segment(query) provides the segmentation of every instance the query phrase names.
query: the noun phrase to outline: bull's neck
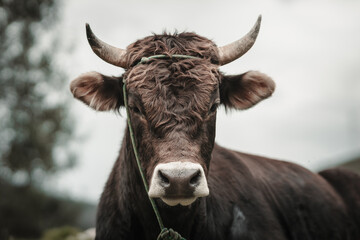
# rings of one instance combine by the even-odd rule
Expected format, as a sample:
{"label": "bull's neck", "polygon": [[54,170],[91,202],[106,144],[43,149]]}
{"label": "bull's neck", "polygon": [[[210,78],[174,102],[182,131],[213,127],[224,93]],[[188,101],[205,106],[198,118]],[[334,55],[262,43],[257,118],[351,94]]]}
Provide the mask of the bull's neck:
{"label": "bull's neck", "polygon": [[[123,199],[130,199],[134,202],[129,203],[132,207],[137,220],[143,227],[147,237],[155,236],[151,239],[155,239],[160,230],[154,212],[149,201],[147,193],[143,184],[137,164],[132,146],[128,127],[127,126],[120,154],[121,164],[122,180],[126,185],[127,190]],[[168,206],[160,200],[156,200],[157,205],[165,227],[172,228],[180,233],[184,238],[189,238],[193,235],[200,218],[204,219],[202,215],[205,213],[205,199],[198,199],[196,202],[189,206],[180,206],[170,207]],[[140,161],[143,154],[139,153]]]}
{"label": "bull's neck", "polygon": [[[122,146],[120,152],[120,161],[121,169],[118,170],[121,172],[120,181],[124,183],[126,188],[125,195],[133,196],[137,199],[136,203],[139,204],[147,205],[149,201],[148,200],[148,196],[142,181],[141,177],[136,161],[135,156],[132,145],[129,130],[126,126],[125,134],[123,140]],[[135,203],[130,203],[133,204]],[[150,202],[149,205],[150,207]]]}

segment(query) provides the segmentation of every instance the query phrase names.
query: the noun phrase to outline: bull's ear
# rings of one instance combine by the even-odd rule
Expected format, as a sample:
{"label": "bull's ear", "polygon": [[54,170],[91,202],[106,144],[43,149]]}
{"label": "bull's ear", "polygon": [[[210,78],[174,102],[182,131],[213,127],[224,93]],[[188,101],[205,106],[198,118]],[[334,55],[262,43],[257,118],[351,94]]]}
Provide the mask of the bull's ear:
{"label": "bull's ear", "polygon": [[70,89],[74,97],[80,100],[92,108],[98,111],[118,110],[120,106],[124,105],[123,99],[122,88],[123,85],[121,77],[113,77],[105,76],[99,73],[95,72],[89,72],[81,75],[77,78],[72,81],[70,85]]}
{"label": "bull's ear", "polygon": [[275,83],[271,78],[266,75],[256,71],[250,71],[240,75],[223,76],[222,82],[220,87],[220,91],[221,103],[224,104],[226,108],[245,109],[249,108],[256,104],[262,100],[272,95],[275,88]]}

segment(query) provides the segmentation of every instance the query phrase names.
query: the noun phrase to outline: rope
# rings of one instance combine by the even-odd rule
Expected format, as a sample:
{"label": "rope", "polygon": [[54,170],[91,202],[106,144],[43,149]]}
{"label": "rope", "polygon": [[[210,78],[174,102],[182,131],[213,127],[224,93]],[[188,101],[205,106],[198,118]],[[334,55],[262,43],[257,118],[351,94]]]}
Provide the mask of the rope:
{"label": "rope", "polygon": [[181,235],[172,229],[163,228],[160,233],[157,239],[158,240],[186,240],[185,238],[181,237]]}
{"label": "rope", "polygon": [[[127,99],[126,83],[126,79],[124,77],[123,82],[123,91],[124,103],[126,111],[127,116],[127,120],[131,141],[136,161],[142,180],[146,193],[149,190],[145,175],[142,169],[138,152],[137,150],[135,138],[131,122],[130,114]],[[157,219],[159,226],[161,231],[156,240],[187,240],[182,237],[179,233],[170,228],[170,229],[165,228],[156,204],[154,200],[148,196],[150,202]],[[156,55],[148,57],[143,57],[138,64],[144,64],[148,62],[152,59],[161,58],[179,58],[196,59],[200,59],[197,57],[185,55],[178,55]]]}
{"label": "rope", "polygon": [[[126,87],[126,83],[124,82],[123,86],[124,104],[126,109],[127,117],[127,121],[130,134],[131,141],[135,157],[137,164],[146,192],[148,192],[148,185],[143,171],[141,167],[141,163],[140,163],[138,151],[137,151],[135,139],[131,123],[130,115],[128,107],[127,98]],[[164,226],[158,210],[156,205],[153,199],[149,197],[150,202],[154,211],[161,230],[164,229]]]}
{"label": "rope", "polygon": [[142,57],[140,61],[137,65],[142,64],[148,63],[151,59],[168,58],[175,58],[192,59],[201,59],[198,57],[186,55],[174,54],[172,55],[155,55],[148,57]]}

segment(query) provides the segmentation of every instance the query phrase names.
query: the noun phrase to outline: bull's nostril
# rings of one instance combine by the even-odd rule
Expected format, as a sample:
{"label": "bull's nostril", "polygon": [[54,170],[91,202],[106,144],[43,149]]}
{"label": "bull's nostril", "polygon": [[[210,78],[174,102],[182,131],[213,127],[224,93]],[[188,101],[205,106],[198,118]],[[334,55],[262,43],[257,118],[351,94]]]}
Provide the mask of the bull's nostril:
{"label": "bull's nostril", "polygon": [[190,181],[190,185],[192,186],[196,186],[198,183],[200,179],[201,175],[201,173],[199,169],[191,178]]}
{"label": "bull's nostril", "polygon": [[161,185],[165,186],[163,187],[168,187],[170,184],[170,182],[168,178],[159,170],[158,172],[160,180],[161,180]]}

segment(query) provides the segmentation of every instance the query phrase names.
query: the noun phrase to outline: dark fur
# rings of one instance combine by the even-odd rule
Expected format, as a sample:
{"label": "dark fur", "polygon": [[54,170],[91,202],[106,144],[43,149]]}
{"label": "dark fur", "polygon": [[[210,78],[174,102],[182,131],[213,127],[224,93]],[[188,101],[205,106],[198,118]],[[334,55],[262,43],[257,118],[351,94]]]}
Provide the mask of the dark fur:
{"label": "dark fur", "polygon": [[[121,90],[123,76],[127,81],[128,98],[132,122],[143,169],[149,182],[156,164],[174,161],[188,161],[201,163],[207,176],[210,193],[208,197],[197,199],[192,205],[170,207],[158,199],[156,201],[162,218],[166,227],[174,229],[187,239],[235,239],[351,239],[355,240],[360,239],[359,227],[360,195],[358,191],[360,184],[360,176],[341,170],[332,170],[316,174],[294,164],[228,150],[214,144],[215,134],[216,108],[218,101],[229,108],[246,109],[271,95],[275,86],[272,80],[264,74],[252,72],[234,76],[225,76],[219,72],[217,46],[209,40],[192,33],[183,33],[172,35],[167,34],[151,36],[136,42],[128,47],[126,57],[129,67],[121,78],[111,78],[95,73],[89,73],[81,76],[72,83],[71,88],[74,96],[98,110],[117,110],[123,103]],[[97,220],[97,240],[134,239],[156,239],[160,230],[140,178],[127,130],[125,134],[120,153],[105,187],[99,206]],[[185,54],[200,57],[202,59],[155,59],[146,64],[136,65],[142,57],[157,54]]]}

